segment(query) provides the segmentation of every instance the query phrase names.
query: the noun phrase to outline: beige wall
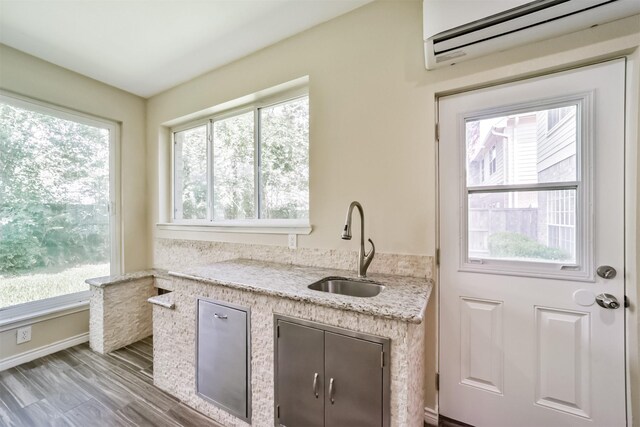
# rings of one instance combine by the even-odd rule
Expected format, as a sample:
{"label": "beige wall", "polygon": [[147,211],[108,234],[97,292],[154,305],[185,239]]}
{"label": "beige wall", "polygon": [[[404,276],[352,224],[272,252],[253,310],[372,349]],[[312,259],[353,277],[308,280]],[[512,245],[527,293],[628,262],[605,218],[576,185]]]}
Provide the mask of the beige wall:
{"label": "beige wall", "polygon": [[[149,99],[148,106],[149,158],[157,158],[160,144],[166,167],[168,145],[159,133],[159,126],[166,121],[306,75],[310,75],[310,217],[315,232],[299,238],[299,247],[356,248],[357,242],[342,241],[339,236],[347,207],[352,200],[358,200],[364,205],[368,231],[380,252],[423,254],[432,253],[434,246],[434,165],[433,146],[428,143],[425,91],[418,87],[418,70],[422,70],[419,17],[421,9],[419,2],[398,2],[389,6],[367,7],[332,21]],[[286,245],[286,236],[219,234],[217,240]],[[158,206],[157,189],[158,171],[150,164],[149,171],[151,206]],[[157,209],[153,209],[151,224],[159,219]]]}
{"label": "beige wall", "polygon": [[[81,310],[72,310],[68,313],[63,312],[57,317],[42,319],[35,319],[30,323],[32,327],[32,338],[29,342],[18,345],[16,344],[17,332],[15,328],[9,326],[10,329],[0,328],[0,362],[29,351],[36,350],[43,347],[88,333],[89,315],[89,309],[83,309]],[[85,338],[88,340],[88,334]]]}
{"label": "beige wall", "polygon": [[[136,96],[59,67],[0,44],[0,89],[120,123],[121,161],[120,169],[122,182],[121,197],[124,271],[136,271],[147,267],[147,215],[144,195],[146,191],[145,154],[145,100]],[[55,333],[43,333],[40,339],[15,347],[15,330],[2,332],[0,359],[40,346],[46,345],[78,334],[80,325],[83,332],[88,332],[88,309],[83,315],[66,316],[55,320]],[[53,321],[45,321],[34,326],[34,331],[52,331]]]}
{"label": "beige wall", "polygon": [[[637,16],[552,40],[537,43],[434,71],[426,71],[423,64],[421,1],[377,1],[149,99],[147,114],[150,235],[157,237],[185,237],[178,232],[157,231],[154,224],[167,220],[169,193],[167,169],[170,161],[167,129],[163,123],[304,75],[310,78],[310,148],[311,222],[315,231],[298,239],[301,247],[354,248],[357,243],[340,241],[338,235],[348,203],[354,199],[361,201],[367,215],[367,234],[375,240],[379,251],[410,254],[433,255],[436,247],[436,164],[434,134],[435,95],[542,73],[613,56],[618,52],[628,53],[639,45],[640,36]],[[434,294],[426,314],[426,406],[436,408],[435,394],[437,294]],[[206,239],[232,242],[286,245],[286,236],[275,235],[207,233]]]}

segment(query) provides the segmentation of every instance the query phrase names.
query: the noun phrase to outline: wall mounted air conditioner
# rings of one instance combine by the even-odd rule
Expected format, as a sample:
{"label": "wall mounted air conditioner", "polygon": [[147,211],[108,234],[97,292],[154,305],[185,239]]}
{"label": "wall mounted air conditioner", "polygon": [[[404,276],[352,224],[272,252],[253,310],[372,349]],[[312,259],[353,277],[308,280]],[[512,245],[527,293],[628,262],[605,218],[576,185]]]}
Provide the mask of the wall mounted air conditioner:
{"label": "wall mounted air conditioner", "polygon": [[426,68],[433,69],[475,57],[567,33],[640,13],[640,0],[453,0],[423,0],[424,37]]}

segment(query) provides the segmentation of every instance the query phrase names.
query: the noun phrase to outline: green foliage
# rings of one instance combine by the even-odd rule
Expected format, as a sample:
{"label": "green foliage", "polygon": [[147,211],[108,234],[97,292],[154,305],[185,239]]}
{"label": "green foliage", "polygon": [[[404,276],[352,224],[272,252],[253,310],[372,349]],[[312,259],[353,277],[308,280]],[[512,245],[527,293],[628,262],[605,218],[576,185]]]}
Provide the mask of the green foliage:
{"label": "green foliage", "polygon": [[560,249],[545,246],[534,240],[522,234],[510,232],[500,232],[490,235],[489,240],[489,251],[492,257],[518,258],[529,259],[554,260],[565,260],[570,259],[570,255]]}
{"label": "green foliage", "polygon": [[255,206],[254,149],[254,133],[253,112],[250,112],[214,122],[213,146],[214,164],[213,168],[214,208],[214,219],[247,219],[256,217]]}
{"label": "green foliage", "polygon": [[[260,109],[260,195],[260,217],[268,219],[284,219],[308,218],[309,212],[309,109],[308,98],[304,97]],[[213,127],[213,215],[216,220],[257,218],[255,175],[254,113],[252,111],[215,121]],[[183,219],[206,219],[207,183],[207,144],[206,125],[179,132],[176,160],[176,180],[180,190],[182,214]]]}
{"label": "green foliage", "polygon": [[181,147],[181,164],[182,168],[180,174],[182,189],[182,219],[202,219],[206,218],[207,212],[207,154],[206,125],[182,131]]}
{"label": "green foliage", "polygon": [[262,204],[262,217],[271,219],[286,218],[284,219],[309,218],[309,109],[308,98],[303,98],[294,101],[267,108],[261,110],[261,134],[262,138],[261,155],[261,180],[263,197]]}
{"label": "green foliage", "polygon": [[38,268],[67,267],[89,262],[104,262],[109,260],[108,205],[109,183],[109,138],[106,130],[0,103],[0,276],[21,274]]}

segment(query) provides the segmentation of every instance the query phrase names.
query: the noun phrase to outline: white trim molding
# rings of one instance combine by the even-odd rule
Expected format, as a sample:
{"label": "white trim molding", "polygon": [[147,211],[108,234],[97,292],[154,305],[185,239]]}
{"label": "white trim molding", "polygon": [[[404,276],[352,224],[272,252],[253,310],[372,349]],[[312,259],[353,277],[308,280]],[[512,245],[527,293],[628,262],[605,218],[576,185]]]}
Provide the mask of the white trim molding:
{"label": "white trim molding", "polygon": [[273,220],[260,219],[256,220],[228,221],[221,221],[205,223],[200,222],[196,223],[182,223],[178,222],[172,223],[160,223],[156,224],[157,230],[168,231],[182,231],[205,232],[273,234],[298,234],[307,235],[311,233],[312,227],[307,221],[301,222],[293,220]]}
{"label": "white trim molding", "polygon": [[49,309],[24,315],[24,316],[7,319],[0,321],[0,333],[25,326],[32,325],[54,319],[89,310],[89,300],[55,307]]}
{"label": "white trim molding", "polygon": [[13,356],[0,360],[0,372],[31,361],[60,351],[89,341],[89,333],[87,332],[62,340],[58,341],[48,345],[41,347]]}
{"label": "white trim molding", "polygon": [[39,319],[44,316],[50,316],[47,318],[57,317],[68,314],[65,312],[72,309],[87,309],[89,304],[90,291],[88,290],[19,304],[0,309],[0,331],[15,328],[17,324],[31,324],[43,321]]}
{"label": "white trim molding", "polygon": [[439,416],[438,412],[435,410],[425,406],[424,411],[424,422],[429,425],[436,426],[438,426]]}

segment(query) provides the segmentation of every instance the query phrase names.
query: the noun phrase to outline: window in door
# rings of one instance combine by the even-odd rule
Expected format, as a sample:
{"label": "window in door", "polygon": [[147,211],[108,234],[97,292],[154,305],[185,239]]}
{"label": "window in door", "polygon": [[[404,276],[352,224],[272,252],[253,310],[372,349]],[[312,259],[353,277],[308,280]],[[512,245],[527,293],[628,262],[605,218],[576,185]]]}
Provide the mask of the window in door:
{"label": "window in door", "polygon": [[[465,136],[466,183],[464,187],[466,210],[463,227],[467,229],[462,264],[472,269],[497,267],[506,272],[537,272],[546,270],[572,272],[583,272],[589,251],[583,247],[588,231],[585,203],[588,189],[584,165],[587,158],[581,137],[584,124],[580,119],[586,112],[585,97],[556,103],[530,107],[515,107],[494,113],[478,113],[464,119]],[[554,132],[549,133],[547,128],[549,117],[559,117]],[[489,177],[484,179],[484,159],[489,161]]]}
{"label": "window in door", "polygon": [[37,309],[52,307],[88,297],[88,286],[84,282],[87,278],[108,275],[116,272],[111,263],[112,253],[117,247],[113,242],[111,201],[113,193],[111,170],[116,129],[114,124],[9,96],[0,96],[0,317],[10,318],[14,315],[27,315]]}

